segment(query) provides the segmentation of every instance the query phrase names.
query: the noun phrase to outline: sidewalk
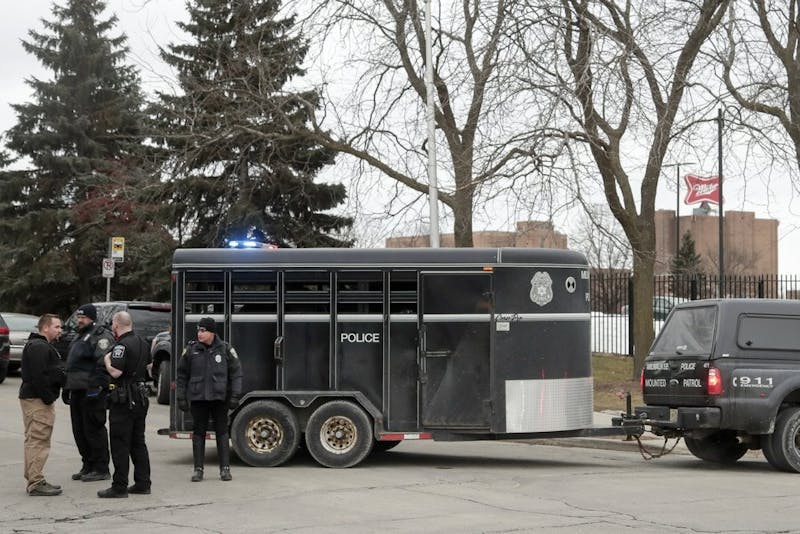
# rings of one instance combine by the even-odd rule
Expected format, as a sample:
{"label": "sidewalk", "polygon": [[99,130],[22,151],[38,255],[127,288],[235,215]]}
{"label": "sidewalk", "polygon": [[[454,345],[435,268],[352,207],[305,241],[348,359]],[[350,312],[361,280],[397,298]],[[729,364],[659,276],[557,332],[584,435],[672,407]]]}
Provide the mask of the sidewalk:
{"label": "sidewalk", "polygon": [[[534,444],[567,447],[576,447],[634,452],[640,454],[640,446],[636,439],[623,436],[610,436],[608,437],[581,437],[526,440]],[[638,439],[648,452],[652,454],[659,454],[664,446],[664,438],[646,433]],[[612,418],[620,415],[618,411],[593,412],[593,423],[595,427],[612,427]],[[682,439],[669,454],[690,454]],[[670,438],[666,445],[667,451],[674,446],[675,440]]]}

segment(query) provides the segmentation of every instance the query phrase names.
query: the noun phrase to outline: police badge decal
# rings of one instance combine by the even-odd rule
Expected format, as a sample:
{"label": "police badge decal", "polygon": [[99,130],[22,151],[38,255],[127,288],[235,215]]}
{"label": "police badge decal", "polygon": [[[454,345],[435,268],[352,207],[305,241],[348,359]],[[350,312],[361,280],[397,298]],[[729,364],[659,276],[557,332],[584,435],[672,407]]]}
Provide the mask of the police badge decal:
{"label": "police badge decal", "polygon": [[544,306],[553,300],[552,280],[548,273],[544,272],[536,272],[531,280],[531,289],[529,294],[531,301],[540,306]]}

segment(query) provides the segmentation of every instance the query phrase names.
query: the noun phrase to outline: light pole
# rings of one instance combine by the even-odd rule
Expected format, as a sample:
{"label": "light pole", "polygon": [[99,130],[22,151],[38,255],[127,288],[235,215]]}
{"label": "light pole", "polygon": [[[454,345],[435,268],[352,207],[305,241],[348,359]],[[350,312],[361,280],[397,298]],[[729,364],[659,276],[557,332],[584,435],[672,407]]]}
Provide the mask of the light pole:
{"label": "light pole", "polygon": [[436,169],[435,114],[432,51],[431,0],[425,0],[425,43],[426,71],[425,75],[426,89],[426,104],[428,164],[429,194],[430,224],[430,247],[439,248],[438,199],[438,191]]}
{"label": "light pole", "polygon": [[676,248],[675,257],[678,257],[680,250],[680,243],[681,241],[679,216],[680,218],[680,193],[681,165],[695,165],[695,162],[675,162],[677,163],[666,164],[662,165],[662,168],[676,167],[676,215],[675,219],[676,237]]}

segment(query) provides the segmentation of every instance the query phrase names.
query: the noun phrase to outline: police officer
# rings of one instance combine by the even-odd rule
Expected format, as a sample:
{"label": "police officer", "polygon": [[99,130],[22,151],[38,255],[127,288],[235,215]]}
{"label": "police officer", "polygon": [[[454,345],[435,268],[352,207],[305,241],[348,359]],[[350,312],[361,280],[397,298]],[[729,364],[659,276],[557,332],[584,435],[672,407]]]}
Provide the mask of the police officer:
{"label": "police officer", "polygon": [[114,343],[113,335],[106,327],[95,324],[97,317],[97,308],[91,304],[86,304],[77,309],[78,336],[70,345],[67,358],[67,382],[62,395],[65,403],[69,404],[73,434],[82,462],[81,470],[71,476],[73,480],[81,480],[86,482],[109,479],[109,450],[106,420],[105,391],[109,378],[102,363],[103,357]]}
{"label": "police officer", "polygon": [[191,480],[197,482],[203,479],[205,447],[205,437],[209,420],[209,416],[213,416],[221,480],[231,481],[228,424],[228,409],[235,409],[241,395],[242,371],[236,351],[219,337],[214,319],[206,316],[199,321],[197,331],[197,341],[189,341],[180,358],[177,369],[176,386],[176,398],[181,411],[188,411],[190,401],[193,424],[193,450],[194,468]]}
{"label": "police officer", "polygon": [[[112,487],[97,492],[100,498],[111,498],[128,497],[128,493],[143,494],[151,494],[151,486],[149,455],[145,440],[146,417],[149,404],[145,383],[147,366],[150,362],[150,352],[147,342],[133,332],[133,323],[129,312],[120,311],[113,316],[111,328],[118,341],[104,358],[105,368],[111,377],[108,396],[111,455],[114,468]],[[129,458],[134,462],[134,484],[128,488]]]}

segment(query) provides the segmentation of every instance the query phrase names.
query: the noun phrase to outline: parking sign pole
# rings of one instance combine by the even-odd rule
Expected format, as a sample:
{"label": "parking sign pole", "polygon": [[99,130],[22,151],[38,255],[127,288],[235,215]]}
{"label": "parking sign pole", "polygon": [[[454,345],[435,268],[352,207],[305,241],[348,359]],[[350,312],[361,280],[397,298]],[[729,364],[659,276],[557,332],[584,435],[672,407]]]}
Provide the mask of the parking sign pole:
{"label": "parking sign pole", "polygon": [[[107,281],[106,288],[106,302],[110,302],[111,282],[111,277],[107,277],[106,280]],[[109,239],[109,242],[107,258],[112,258],[112,239]]]}

